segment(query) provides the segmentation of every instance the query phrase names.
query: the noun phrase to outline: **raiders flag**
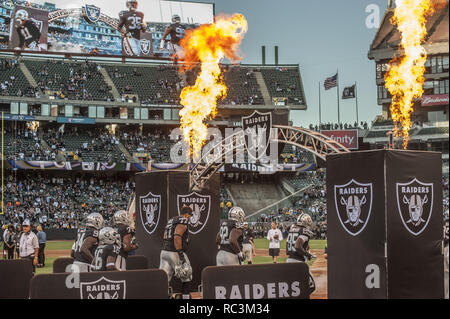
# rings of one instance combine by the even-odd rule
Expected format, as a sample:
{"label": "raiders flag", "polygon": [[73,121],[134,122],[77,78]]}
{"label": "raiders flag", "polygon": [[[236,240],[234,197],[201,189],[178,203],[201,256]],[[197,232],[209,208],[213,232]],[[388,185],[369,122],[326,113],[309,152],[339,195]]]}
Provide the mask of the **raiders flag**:
{"label": "raiders flag", "polygon": [[442,298],[444,298],[444,262],[441,249],[443,240],[442,183],[442,161],[440,153],[396,150],[375,150],[333,155],[327,156],[327,185],[328,237],[328,298]]}
{"label": "raiders flag", "polygon": [[356,97],[355,90],[356,84],[354,85],[349,87],[345,87],[343,91],[342,98],[343,99],[351,99]]}

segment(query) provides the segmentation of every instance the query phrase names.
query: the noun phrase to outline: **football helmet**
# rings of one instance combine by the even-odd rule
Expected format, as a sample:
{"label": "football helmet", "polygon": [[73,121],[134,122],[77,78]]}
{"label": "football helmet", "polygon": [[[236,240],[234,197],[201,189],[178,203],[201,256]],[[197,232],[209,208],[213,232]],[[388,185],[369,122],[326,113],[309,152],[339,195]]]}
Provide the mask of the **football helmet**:
{"label": "football helmet", "polygon": [[25,21],[29,19],[29,15],[27,11],[23,9],[21,9],[16,12],[15,17],[16,21],[23,22],[21,21]]}
{"label": "football helmet", "polygon": [[297,225],[302,226],[308,228],[312,226],[312,221],[311,217],[307,214],[305,213],[301,213],[297,218]]}
{"label": "football helmet", "polygon": [[99,230],[103,227],[104,223],[104,220],[101,214],[97,213],[90,213],[86,218],[86,223],[85,221],[86,226],[96,228],[94,229]]}
{"label": "football helmet", "polygon": [[174,275],[178,278],[183,282],[188,282],[192,280],[192,275],[193,271],[191,265],[185,262],[183,263],[178,263],[174,268]]}
{"label": "football helmet", "polygon": [[184,205],[183,205],[181,209],[181,215],[183,215],[187,214],[192,216],[193,214],[193,210],[190,206]]}
{"label": "football helmet", "polygon": [[119,225],[131,226],[130,225],[130,220],[128,215],[126,211],[124,210],[119,210],[114,214],[112,219],[113,223],[114,226]]}
{"label": "football helmet", "polygon": [[245,219],[245,214],[242,208],[235,206],[230,209],[228,213],[228,219],[237,221],[238,222],[243,223]]}
{"label": "football helmet", "polygon": [[172,17],[172,23],[180,23],[181,21],[181,19],[179,15],[178,14],[174,14]]}
{"label": "football helmet", "polygon": [[138,6],[138,1],[134,0],[127,0],[126,3],[126,7],[130,10],[134,10],[132,9],[136,10]]}
{"label": "football helmet", "polygon": [[110,245],[114,244],[119,245],[121,244],[121,239],[119,234],[114,228],[110,227],[105,227],[100,230],[99,235],[99,240],[101,244],[105,244]]}

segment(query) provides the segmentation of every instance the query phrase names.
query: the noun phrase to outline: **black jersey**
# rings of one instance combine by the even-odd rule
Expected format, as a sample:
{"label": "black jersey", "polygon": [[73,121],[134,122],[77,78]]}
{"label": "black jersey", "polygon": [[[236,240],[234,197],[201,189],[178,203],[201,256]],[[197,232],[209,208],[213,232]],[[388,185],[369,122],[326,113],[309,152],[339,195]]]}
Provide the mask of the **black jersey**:
{"label": "black jersey", "polygon": [[173,23],[175,24],[170,24],[168,27],[170,31],[169,30],[170,40],[173,44],[179,45],[180,41],[185,37],[185,27],[179,23]]}
{"label": "black jersey", "polygon": [[[189,220],[182,216],[176,216],[169,220],[165,228],[163,240],[163,250],[170,251],[176,251],[175,244],[174,240],[176,240],[174,236],[176,227],[180,224],[189,227]],[[188,236],[190,231],[187,229],[182,236],[182,250],[186,251],[189,239]]]}
{"label": "black jersey", "polygon": [[[230,242],[230,236],[233,229],[238,229],[242,230],[242,234],[243,232],[243,225],[238,222],[234,220],[225,220],[221,224],[219,232],[220,240],[219,250],[221,250],[229,252],[235,254],[239,252],[234,251],[233,247]],[[242,252],[243,236],[243,234],[241,235],[239,236],[238,241],[239,248]]]}
{"label": "black jersey", "polygon": [[296,225],[292,225],[289,231],[288,236],[286,242],[286,254],[291,258],[300,260],[305,261],[304,256],[300,255],[296,250],[295,247],[295,243],[300,236],[303,240],[303,248],[306,252],[308,250],[310,237],[311,237],[311,232],[309,231],[304,227],[303,227]]}
{"label": "black jersey", "polygon": [[74,245],[74,260],[80,262],[86,263],[90,263],[91,261],[87,259],[87,257],[81,252],[81,248],[83,245],[85,240],[90,237],[94,237],[97,241],[97,243],[93,245],[90,249],[90,251],[94,256],[96,248],[98,244],[98,239],[99,233],[96,229],[92,228],[88,227],[90,228],[83,228],[78,230],[77,237],[76,241]]}
{"label": "black jersey", "polygon": [[252,230],[248,228],[247,230],[244,230],[243,237],[243,244],[248,244],[253,243],[254,235]]}
{"label": "black jersey", "polygon": [[95,271],[106,271],[109,265],[107,260],[110,256],[114,258],[114,264],[116,259],[120,252],[120,248],[116,245],[112,245],[111,244],[107,245],[101,245],[96,248],[93,262],[92,263],[92,270]]}
{"label": "black jersey", "polygon": [[134,11],[122,11],[120,14],[120,20],[119,25],[118,27],[119,31],[124,27],[126,28],[126,32],[131,34],[132,37],[136,39],[140,39],[140,31],[145,32],[145,30],[143,30],[142,25],[144,21],[144,15],[142,12]]}
{"label": "black jersey", "polygon": [[19,39],[19,47],[23,47],[24,45],[28,48],[30,44],[34,42],[38,43],[40,38],[41,34],[38,27],[30,20],[26,20],[24,24],[17,27],[16,29],[18,33]]}
{"label": "black jersey", "polygon": [[[123,243],[123,239],[126,235],[131,234],[129,235],[134,236],[134,233],[130,226],[123,225],[119,225],[116,229],[118,230],[116,231],[120,234],[121,242]],[[128,252],[124,251],[123,246],[123,244],[121,248],[120,251],[120,256],[127,258],[128,256]]]}

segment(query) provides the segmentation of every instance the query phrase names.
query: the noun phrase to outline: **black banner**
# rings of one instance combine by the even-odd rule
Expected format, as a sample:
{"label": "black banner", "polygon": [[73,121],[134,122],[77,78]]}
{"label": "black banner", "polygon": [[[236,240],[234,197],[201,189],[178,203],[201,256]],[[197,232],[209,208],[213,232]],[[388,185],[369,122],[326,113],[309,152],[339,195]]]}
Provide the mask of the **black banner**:
{"label": "black banner", "polygon": [[0,281],[2,284],[0,288],[0,299],[28,299],[29,295],[30,281],[33,276],[32,271],[32,265],[30,260],[0,260]]}
{"label": "black banner", "polygon": [[[328,298],[387,298],[386,275],[385,246],[384,186],[384,152],[370,151],[327,156],[327,212],[328,231],[327,235],[328,255]],[[378,272],[379,278],[374,284],[371,280],[370,275],[376,276]]]}
{"label": "black banner", "polygon": [[49,274],[35,276],[31,281],[31,287],[30,291],[31,299],[168,299],[168,289],[167,276],[165,272],[161,270],[134,270],[132,271],[108,271],[104,272]]}
{"label": "black banner", "polygon": [[442,162],[441,153],[405,151],[390,151],[386,153],[387,213],[387,248],[388,258],[387,262],[389,278],[388,298],[444,298],[444,282],[442,246],[443,234],[442,175]]}
{"label": "black banner", "polygon": [[[148,269],[148,261],[146,257],[144,256],[136,255],[132,255],[134,256],[128,256],[127,261],[127,270],[139,270]],[[73,264],[74,260],[72,257],[65,257],[61,258],[56,258],[53,264],[53,273],[64,273],[69,265]]]}
{"label": "black banner", "polygon": [[[193,277],[191,289],[196,291],[201,279],[201,271],[205,266],[215,265],[215,258],[217,249],[215,241],[219,226],[219,193],[220,179],[218,174],[210,178],[205,188],[201,191],[193,192],[189,191],[189,172],[175,171],[157,172],[136,174],[136,237],[139,243],[138,254],[145,255],[149,261],[149,268],[159,268],[160,258],[164,228],[171,217],[179,215],[179,209],[184,204],[190,205],[194,211],[194,216],[191,220],[189,228],[190,233],[187,254],[193,268]],[[179,280],[173,279],[171,285],[175,292],[179,291],[181,285]]]}
{"label": "black banner", "polygon": [[443,298],[444,288],[442,245],[443,233],[441,155],[437,153],[390,150],[379,150],[327,156],[328,256],[328,298]]}
{"label": "black banner", "polygon": [[309,299],[309,288],[308,284],[309,276],[309,266],[305,263],[283,263],[281,264],[266,264],[252,265],[209,267],[205,268],[202,273],[202,277],[203,299]]}

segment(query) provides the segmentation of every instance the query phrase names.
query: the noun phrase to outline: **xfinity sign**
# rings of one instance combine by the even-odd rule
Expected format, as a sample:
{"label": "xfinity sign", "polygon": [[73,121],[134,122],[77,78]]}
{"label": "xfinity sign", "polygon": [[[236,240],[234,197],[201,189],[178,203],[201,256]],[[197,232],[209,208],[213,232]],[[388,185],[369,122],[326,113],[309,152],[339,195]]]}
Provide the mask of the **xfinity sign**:
{"label": "xfinity sign", "polygon": [[352,130],[325,130],[321,131],[322,134],[332,139],[341,144],[345,147],[351,150],[358,150],[359,148],[358,137],[358,131],[359,130],[356,129]]}

